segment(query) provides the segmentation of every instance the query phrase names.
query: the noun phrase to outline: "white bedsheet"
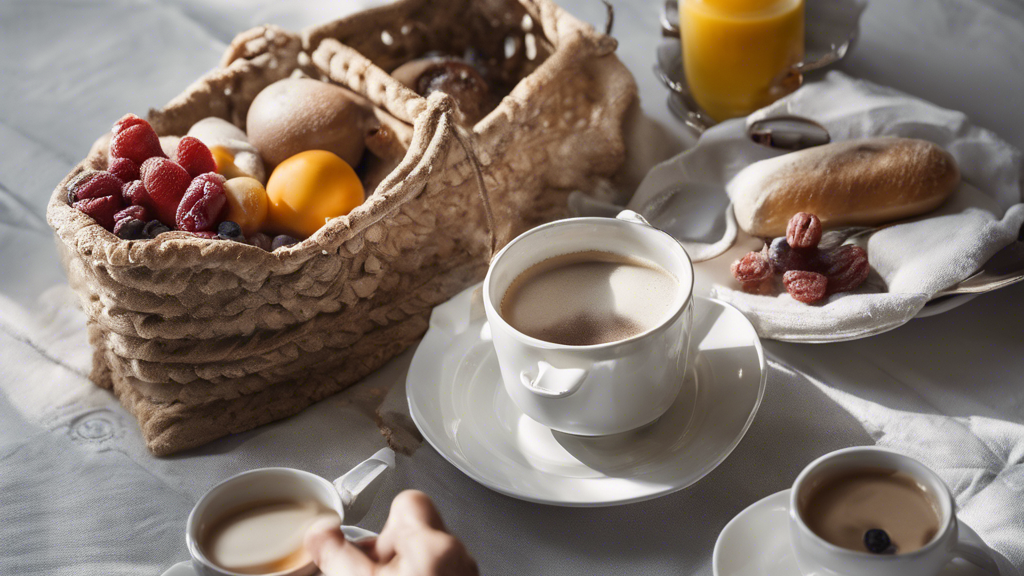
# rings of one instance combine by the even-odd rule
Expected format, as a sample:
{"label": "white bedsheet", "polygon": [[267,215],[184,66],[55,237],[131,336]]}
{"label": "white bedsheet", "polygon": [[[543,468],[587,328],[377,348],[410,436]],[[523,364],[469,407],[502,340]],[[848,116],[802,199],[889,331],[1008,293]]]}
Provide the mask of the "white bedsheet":
{"label": "white bedsheet", "polygon": [[[161,105],[216,62],[233,33],[267,21],[295,28],[369,5],[369,0],[298,1],[4,0],[0,3],[0,575],[153,575],[187,556],[183,535],[184,520],[196,499],[215,482],[236,472],[264,465],[294,466],[333,477],[385,445],[367,409],[389,392],[400,395],[411,350],[352,389],[285,421],[222,440],[180,456],[156,460],[145,451],[133,420],[110,395],[87,382],[90,357],[82,319],[66,286],[43,215],[52,188],[86,152],[92,141],[122,114]],[[383,525],[389,499],[402,488],[417,487],[435,498],[452,532],[464,540],[486,574],[710,574],[711,549],[719,531],[730,518],[755,500],[787,487],[805,464],[822,453],[845,446],[876,443],[912,454],[935,468],[955,492],[962,519],[1020,570],[1024,564],[1024,284],[979,298],[960,308],[867,340],[822,346],[767,343],[771,372],[764,401],[751,431],[730,458],[695,487],[655,501],[608,509],[564,509],[525,503],[496,494],[466,478],[427,446],[404,458],[362,525],[375,531]],[[863,18],[860,42],[841,70],[963,111],[1019,148],[1024,148],[1024,5],[1016,0],[874,0]],[[616,35],[623,40],[619,53],[640,82],[644,110],[654,121],[631,148],[633,170],[651,166],[693,141],[663,107],[665,93],[650,73],[657,37],[657,1],[617,0]],[[595,0],[563,0],[564,6],[593,22],[602,23],[603,7]]]}

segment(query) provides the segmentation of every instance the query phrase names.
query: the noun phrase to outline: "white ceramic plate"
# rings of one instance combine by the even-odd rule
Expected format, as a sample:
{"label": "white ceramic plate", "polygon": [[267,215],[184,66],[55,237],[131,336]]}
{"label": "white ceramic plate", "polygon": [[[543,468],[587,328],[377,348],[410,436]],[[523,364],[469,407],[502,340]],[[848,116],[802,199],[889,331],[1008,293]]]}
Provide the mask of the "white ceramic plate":
{"label": "white ceramic plate", "polygon": [[696,297],[691,371],[677,401],[661,419],[640,430],[612,436],[588,438],[554,432],[527,417],[512,403],[502,384],[479,294],[474,286],[433,310],[429,329],[414,355],[406,385],[411,416],[424,437],[442,456],[474,480],[502,494],[529,501],[562,506],[609,506],[651,499],[691,486],[719,465],[738,444],[752,422],[765,388],[766,368],[761,344],[750,322],[735,308],[717,301]]}
{"label": "white ceramic plate", "polygon": [[[714,576],[801,576],[791,546],[788,519],[790,490],[787,489],[767,497],[748,507],[727,524],[720,534],[714,549],[712,562]],[[955,560],[944,567],[939,576],[980,576],[988,573],[965,562]],[[996,557],[1001,576],[1017,576],[1017,572],[1011,564],[1001,557]],[[961,532],[976,543],[983,543],[979,535],[961,520],[959,524]]]}

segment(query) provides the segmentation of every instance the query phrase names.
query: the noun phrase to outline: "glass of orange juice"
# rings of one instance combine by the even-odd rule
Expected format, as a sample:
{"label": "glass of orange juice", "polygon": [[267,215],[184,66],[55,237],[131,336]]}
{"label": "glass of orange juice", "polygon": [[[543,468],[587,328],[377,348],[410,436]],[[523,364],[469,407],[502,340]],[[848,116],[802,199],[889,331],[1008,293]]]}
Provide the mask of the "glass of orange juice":
{"label": "glass of orange juice", "polygon": [[792,67],[804,58],[804,0],[680,0],[679,16],[685,76],[689,91],[698,105],[716,121],[746,115],[770,103],[794,89],[798,85],[792,82]]}

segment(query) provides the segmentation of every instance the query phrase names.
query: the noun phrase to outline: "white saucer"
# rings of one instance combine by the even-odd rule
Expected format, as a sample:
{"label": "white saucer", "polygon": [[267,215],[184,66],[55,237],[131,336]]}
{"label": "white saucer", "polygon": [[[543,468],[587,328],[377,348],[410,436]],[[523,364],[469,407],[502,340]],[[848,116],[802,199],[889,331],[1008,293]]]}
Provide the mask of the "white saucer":
{"label": "white saucer", "polygon": [[[767,497],[746,508],[728,523],[720,534],[714,549],[712,563],[714,576],[801,576],[791,546],[788,519],[790,490],[786,489]],[[964,561],[955,560],[944,567],[939,576],[992,576]],[[959,524],[960,531],[969,541],[981,545],[982,541],[976,532],[961,520]],[[1017,572],[1011,564],[1000,556],[996,560],[1002,576],[1017,576]]]}
{"label": "white saucer", "polygon": [[521,413],[505,392],[479,294],[474,286],[433,310],[429,330],[418,347],[409,370],[407,393],[412,419],[428,442],[446,459],[470,477],[497,492],[528,501],[563,506],[607,506],[652,499],[692,485],[718,466],[736,447],[751,424],[763,394],[766,377],[765,358],[757,334],[747,319],[731,305],[696,297],[690,373],[674,406],[656,422],[637,431],[607,437],[585,438],[551,431]]}

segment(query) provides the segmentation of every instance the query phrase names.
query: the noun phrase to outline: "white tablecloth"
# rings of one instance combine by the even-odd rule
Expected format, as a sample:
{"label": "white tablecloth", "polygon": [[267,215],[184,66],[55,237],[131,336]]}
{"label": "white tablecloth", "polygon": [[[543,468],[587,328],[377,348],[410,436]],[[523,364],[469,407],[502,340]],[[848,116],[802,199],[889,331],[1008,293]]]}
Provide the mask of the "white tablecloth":
{"label": "white tablecloth", "polygon": [[[145,452],[133,420],[108,393],[93,388],[86,378],[90,358],[81,313],[75,312],[43,216],[51,189],[118,116],[164,103],[216,62],[233,33],[266,21],[294,28],[352,11],[370,1],[118,0],[104,3],[75,0],[5,0],[0,3],[0,575],[89,575],[154,574],[186,556],[183,523],[194,501],[215,482],[238,471],[265,465],[294,466],[333,477],[385,444],[372,421],[373,409],[387,392],[404,381],[411,350],[346,393],[327,400],[290,419],[173,458],[155,459]],[[659,500],[610,509],[565,509],[525,503],[498,495],[463,476],[427,445],[404,457],[362,526],[380,529],[391,497],[402,488],[417,487],[434,497],[452,532],[464,540],[486,574],[710,574],[711,550],[719,531],[732,516],[757,499],[787,487],[805,464],[818,455],[845,446],[876,443],[912,454],[935,468],[955,492],[962,519],[1021,570],[1024,563],[1024,285],[1018,285],[871,339],[836,345],[766,344],[771,372],[764,401],[749,434],[729,459],[696,486]],[[1020,148],[1024,145],[1024,5],[1015,0],[874,0],[863,17],[860,43],[840,68],[852,75],[885,84],[964,112]],[[623,41],[618,52],[640,82],[644,110],[653,122],[631,148],[634,173],[677,152],[692,139],[664,108],[665,92],[650,74],[659,15],[656,1],[617,0],[616,35]],[[592,22],[603,23],[603,7],[595,0],[562,0],[566,7]]]}

